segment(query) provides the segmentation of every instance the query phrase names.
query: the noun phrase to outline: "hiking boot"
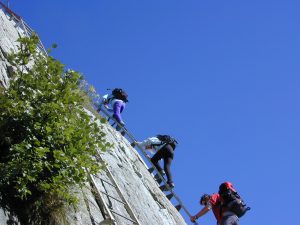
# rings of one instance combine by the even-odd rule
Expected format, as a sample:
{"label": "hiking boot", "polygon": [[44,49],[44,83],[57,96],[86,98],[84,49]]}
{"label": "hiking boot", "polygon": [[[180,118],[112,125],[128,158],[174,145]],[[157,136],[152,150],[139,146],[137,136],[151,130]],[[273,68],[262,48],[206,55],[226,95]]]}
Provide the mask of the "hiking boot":
{"label": "hiking boot", "polygon": [[135,147],[136,143],[134,142],[130,144],[133,148]]}
{"label": "hiking boot", "polygon": [[168,181],[167,183],[170,188],[173,189],[175,186],[176,185],[172,182],[170,182]]}
{"label": "hiking boot", "polygon": [[122,130],[121,129],[121,128],[118,124],[116,127],[117,132],[118,131]]}

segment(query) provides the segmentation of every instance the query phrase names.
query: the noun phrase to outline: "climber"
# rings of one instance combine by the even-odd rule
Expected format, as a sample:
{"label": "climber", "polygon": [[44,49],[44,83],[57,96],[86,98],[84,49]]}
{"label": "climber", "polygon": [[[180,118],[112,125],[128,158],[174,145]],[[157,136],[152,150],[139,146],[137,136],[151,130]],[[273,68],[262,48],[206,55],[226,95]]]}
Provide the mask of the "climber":
{"label": "climber", "polygon": [[201,198],[200,200],[200,204],[204,206],[195,216],[191,216],[190,219],[193,223],[194,222],[200,217],[207,213],[208,211],[212,210],[217,221],[217,225],[220,225],[221,220],[221,216],[220,212],[221,202],[220,195],[218,194],[211,194],[213,195],[204,194]]}
{"label": "climber", "polygon": [[193,222],[200,217],[207,213],[211,209],[212,209],[217,221],[217,225],[238,225],[240,217],[244,216],[247,211],[251,209],[248,207],[230,182],[224,182],[219,186],[219,190],[218,194],[209,195],[205,194],[201,197],[200,202],[201,205],[204,205],[204,208],[199,211],[195,216],[190,217],[191,221]]}
{"label": "climber", "polygon": [[239,218],[245,215],[248,210],[251,208],[247,206],[244,201],[238,193],[230,182],[223,182],[219,187],[219,193],[221,201],[221,207],[222,217],[220,225],[238,225],[239,223]]}
{"label": "climber", "polygon": [[[109,111],[113,112],[113,118],[121,125],[117,125],[116,128],[117,132],[118,131],[123,127],[126,125],[122,119],[121,114],[125,108],[126,102],[128,102],[128,97],[127,93],[123,90],[119,88],[115,88],[110,95],[108,94],[103,96],[103,99],[101,105],[102,105],[103,104],[105,108]],[[100,111],[101,107],[100,105],[98,112]]]}
{"label": "climber", "polygon": [[[172,161],[174,157],[174,151],[176,147],[177,143],[177,141],[173,138],[168,135],[156,135],[158,136],[148,138],[145,140],[141,142],[135,142],[130,145],[133,147],[138,144],[141,147],[147,150],[150,150],[150,152],[155,153],[151,159],[151,161],[161,175],[164,176],[165,173],[167,177],[167,183],[170,188],[174,188],[174,184],[172,178],[172,174],[170,169]],[[164,171],[159,164],[159,160],[160,160],[163,159],[164,161]]]}

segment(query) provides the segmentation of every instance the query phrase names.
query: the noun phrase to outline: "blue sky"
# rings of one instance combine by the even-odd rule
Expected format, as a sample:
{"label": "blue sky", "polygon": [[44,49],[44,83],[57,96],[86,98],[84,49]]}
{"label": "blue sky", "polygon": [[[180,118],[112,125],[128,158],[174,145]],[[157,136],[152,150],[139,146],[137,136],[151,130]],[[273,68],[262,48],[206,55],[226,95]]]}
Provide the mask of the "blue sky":
{"label": "blue sky", "polygon": [[[226,180],[231,181],[252,209],[241,221],[242,225],[272,225],[295,224],[299,207],[299,149],[300,145],[299,132],[300,116],[299,95],[300,18],[298,1],[236,1],[175,1],[166,0],[114,1],[47,1],[29,0],[25,1],[10,1],[11,8],[25,20],[40,36],[45,46],[49,48],[53,42],[59,46],[52,55],[64,63],[67,67],[80,71],[100,94],[106,94],[106,88],[122,87],[128,92],[130,101],[123,115],[127,127],[139,140],[161,133],[172,134],[179,142],[172,168],[175,184],[175,190],[189,210],[194,214],[200,210],[199,199],[202,193],[216,193],[220,183]],[[211,214],[199,219],[200,224],[215,224],[215,220]]]}

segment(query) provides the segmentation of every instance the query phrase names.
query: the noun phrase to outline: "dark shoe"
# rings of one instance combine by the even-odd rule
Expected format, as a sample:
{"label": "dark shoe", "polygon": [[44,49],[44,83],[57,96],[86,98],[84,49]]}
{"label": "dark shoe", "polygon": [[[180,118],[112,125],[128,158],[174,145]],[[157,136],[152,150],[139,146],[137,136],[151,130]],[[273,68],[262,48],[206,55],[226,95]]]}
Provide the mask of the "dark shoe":
{"label": "dark shoe", "polygon": [[130,144],[133,148],[135,147],[136,143],[134,142]]}
{"label": "dark shoe", "polygon": [[[156,175],[153,177],[156,179],[160,178],[160,176],[164,177],[165,173],[164,171],[159,171],[158,173],[156,173]],[[159,175],[160,175],[160,176]]]}
{"label": "dark shoe", "polygon": [[172,182],[167,182],[168,185],[172,190],[175,186],[176,185]]}

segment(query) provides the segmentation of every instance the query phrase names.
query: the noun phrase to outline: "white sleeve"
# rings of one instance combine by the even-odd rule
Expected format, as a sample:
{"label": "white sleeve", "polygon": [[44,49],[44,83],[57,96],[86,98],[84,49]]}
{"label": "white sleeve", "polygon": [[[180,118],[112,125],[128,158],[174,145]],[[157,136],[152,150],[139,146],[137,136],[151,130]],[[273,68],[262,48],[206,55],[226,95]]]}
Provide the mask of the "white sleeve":
{"label": "white sleeve", "polygon": [[102,97],[102,98],[106,100],[107,98],[108,100],[108,95],[110,94],[107,94]]}
{"label": "white sleeve", "polygon": [[161,144],[161,142],[158,138],[154,137],[150,137],[152,138],[149,138],[141,142],[139,142],[140,145],[145,148],[145,147],[149,146],[153,144]]}
{"label": "white sleeve", "polygon": [[210,210],[212,209],[212,206],[210,202],[207,202],[209,203],[205,206]]}

